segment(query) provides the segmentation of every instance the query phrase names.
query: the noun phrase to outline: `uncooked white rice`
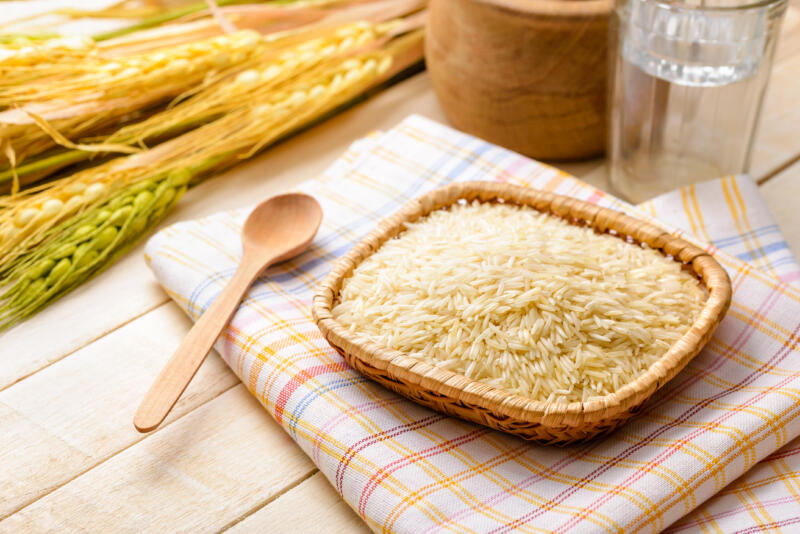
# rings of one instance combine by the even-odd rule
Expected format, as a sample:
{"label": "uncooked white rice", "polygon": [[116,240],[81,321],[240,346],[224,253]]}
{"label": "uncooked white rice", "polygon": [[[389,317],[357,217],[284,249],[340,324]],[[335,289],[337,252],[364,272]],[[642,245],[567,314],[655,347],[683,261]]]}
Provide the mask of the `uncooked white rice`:
{"label": "uncooked white rice", "polygon": [[706,291],[693,276],[658,252],[576,226],[528,207],[476,202],[437,211],[417,221],[362,262],[345,281],[332,314],[342,325],[379,343],[454,372],[534,399],[554,401],[584,401],[613,392],[645,371],[688,329],[706,300]]}

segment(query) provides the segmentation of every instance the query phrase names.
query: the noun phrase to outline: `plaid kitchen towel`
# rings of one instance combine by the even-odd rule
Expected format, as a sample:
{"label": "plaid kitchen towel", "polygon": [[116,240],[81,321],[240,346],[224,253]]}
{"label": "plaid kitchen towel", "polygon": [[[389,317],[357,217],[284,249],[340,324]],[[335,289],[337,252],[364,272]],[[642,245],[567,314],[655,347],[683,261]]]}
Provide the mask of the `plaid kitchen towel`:
{"label": "plaid kitchen towel", "polygon": [[[800,290],[787,282],[798,280],[798,268],[789,255],[776,256],[785,246],[749,181],[734,177],[706,186],[738,191],[742,203],[721,203],[713,190],[703,196],[701,187],[655,199],[641,211],[558,170],[415,115],[388,132],[360,140],[322,175],[298,188],[320,200],[326,216],[312,247],[300,256],[268,270],[253,287],[215,347],[245,385],[318,466],[340,494],[374,531],[418,533],[445,532],[656,532],[664,529],[730,532],[754,532],[794,521],[800,514],[800,491],[791,475],[800,427]],[[451,182],[465,180],[508,181],[568,195],[647,218],[669,218],[684,229],[654,220],[689,239],[720,241],[719,246],[704,244],[730,273],[734,294],[730,311],[705,350],[647,403],[640,414],[611,435],[587,443],[563,447],[537,445],[427,410],[374,384],[351,369],[325,341],[311,319],[310,307],[314,289],[336,260],[386,216],[413,197]],[[154,273],[169,295],[194,319],[207,308],[233,274],[240,254],[239,234],[247,208],[169,226],[150,240],[146,254]],[[710,222],[728,218],[739,223],[735,230],[718,228]],[[689,194],[689,209],[673,209]]]}
{"label": "plaid kitchen towel", "polygon": [[638,207],[661,220],[683,229],[700,239],[751,265],[776,276],[786,282],[800,285],[800,269],[797,262],[783,237],[755,183],[747,176],[733,176],[688,186],[646,202]]}

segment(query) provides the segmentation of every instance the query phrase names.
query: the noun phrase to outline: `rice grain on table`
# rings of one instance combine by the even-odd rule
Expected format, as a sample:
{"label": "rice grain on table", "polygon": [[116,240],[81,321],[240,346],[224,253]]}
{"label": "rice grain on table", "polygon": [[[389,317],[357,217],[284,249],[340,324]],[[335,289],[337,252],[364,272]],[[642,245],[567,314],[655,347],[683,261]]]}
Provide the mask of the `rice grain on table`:
{"label": "rice grain on table", "polygon": [[345,281],[332,312],[334,318],[350,330],[396,350],[485,383],[538,400],[559,401],[585,401],[614,392],[647,370],[690,327],[707,298],[705,288],[676,262],[651,249],[628,243],[617,237],[597,233],[527,207],[473,202],[434,212],[407,227],[399,236],[384,243],[376,252],[360,263]]}

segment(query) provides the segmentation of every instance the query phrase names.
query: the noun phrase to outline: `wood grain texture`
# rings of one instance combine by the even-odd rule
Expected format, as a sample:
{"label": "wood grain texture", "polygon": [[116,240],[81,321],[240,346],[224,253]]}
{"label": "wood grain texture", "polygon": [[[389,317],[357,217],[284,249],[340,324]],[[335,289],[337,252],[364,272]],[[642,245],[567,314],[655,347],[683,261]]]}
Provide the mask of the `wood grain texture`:
{"label": "wood grain texture", "polygon": [[241,384],[221,396],[121,452],[0,522],[0,533],[38,532],[110,532],[119,533],[216,532],[313,472],[315,467],[285,432],[268,417],[257,402]]}
{"label": "wood grain texture", "polygon": [[761,191],[770,209],[783,233],[790,248],[796,258],[800,259],[800,160],[781,172],[760,187]]}
{"label": "wood grain texture", "polygon": [[[0,466],[0,519],[142,439],[131,424],[134,409],[152,380],[191,323],[174,304],[169,303],[0,393]],[[173,421],[236,385],[239,380],[216,355],[203,367],[167,421]]]}
{"label": "wood grain texture", "polygon": [[[4,502],[32,503],[0,524],[1,532],[121,532],[143,530],[204,532],[222,529],[241,520],[243,531],[264,531],[271,525],[303,524],[305,533],[326,532],[340,524],[363,529],[353,512],[340,499],[338,506],[315,506],[311,498],[338,499],[320,474],[306,479],[314,470],[303,454],[241,386],[214,398],[237,380],[216,355],[208,359],[164,428],[141,440],[128,420],[159,366],[189,328],[191,322],[164,295],[143,262],[140,246],[102,275],[0,338],[0,388],[8,387],[0,396],[0,500],[3,510],[15,509]],[[446,122],[426,74],[422,73],[386,91],[376,97],[273,148],[266,153],[189,192],[165,224],[249,204],[293,186],[319,173],[356,139],[375,129],[388,129],[412,112]],[[776,73],[782,62],[795,65],[773,76],[764,109],[764,119],[757,142],[753,171],[757,177],[800,155],[800,141],[795,122],[783,119],[800,108],[796,73],[800,33],[791,22],[800,20],[800,0],[792,0],[776,55]],[[794,251],[800,254],[800,213],[795,204],[800,168],[791,165],[761,188]],[[559,168],[601,186],[604,178],[600,160],[593,163],[559,164]],[[259,466],[255,461],[274,454],[279,460]],[[310,484],[324,490],[321,497]]]}
{"label": "wood grain texture", "polygon": [[546,0],[430,0],[426,43],[426,60],[434,88],[451,123],[462,130],[534,158],[560,160],[589,158],[601,154],[605,143],[606,63],[608,20],[612,2],[604,0],[569,2]]}
{"label": "wood grain texture", "polygon": [[0,518],[8,515],[34,500],[54,485],[65,482],[87,465],[91,465],[91,456],[81,451],[57,436],[54,431],[31,420],[0,401],[0,463],[3,467],[0,471]]}
{"label": "wood grain texture", "polygon": [[228,534],[248,534],[257,532],[288,533],[305,533],[324,532],[328,534],[365,534],[371,531],[357,514],[340,498],[324,475],[318,472],[311,477],[225,531]]}
{"label": "wood grain texture", "polygon": [[111,332],[120,326],[168,301],[167,297],[149,273],[142,259],[143,246],[138,246],[108,270],[72,292],[69,297],[58,300],[33,317],[2,334],[0,345],[0,390],[29,375],[55,362],[74,351]]}
{"label": "wood grain texture", "polygon": [[779,41],[772,73],[766,93],[753,151],[750,173],[759,181],[778,171],[800,155],[800,87],[800,52],[800,6],[792,5],[787,11]]}
{"label": "wood grain texture", "polygon": [[797,56],[800,52],[800,2],[795,1],[791,1],[785,14],[781,29],[780,36],[774,59],[775,63],[779,63]]}

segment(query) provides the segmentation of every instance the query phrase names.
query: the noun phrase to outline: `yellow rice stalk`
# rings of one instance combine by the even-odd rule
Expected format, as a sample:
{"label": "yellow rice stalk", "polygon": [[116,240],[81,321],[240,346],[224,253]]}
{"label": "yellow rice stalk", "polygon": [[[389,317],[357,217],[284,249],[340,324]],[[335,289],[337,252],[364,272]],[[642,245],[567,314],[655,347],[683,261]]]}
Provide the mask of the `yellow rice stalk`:
{"label": "yellow rice stalk", "polygon": [[134,91],[166,85],[176,86],[178,91],[202,81],[207,73],[243,62],[261,50],[263,41],[258,33],[247,30],[144,54],[115,58],[104,61],[100,68],[76,69],[71,75],[52,80],[47,78],[22,86],[2,84],[0,88],[0,106],[21,105],[36,102],[58,100],[61,105],[73,104],[104,98],[108,99],[135,94]]}
{"label": "yellow rice stalk", "polygon": [[69,75],[76,69],[98,68],[100,64],[96,56],[97,49],[93,40],[87,37],[75,36],[36,39],[36,40],[23,37],[14,37],[0,45],[0,91],[5,87],[22,86],[48,77]]}
{"label": "yellow rice stalk", "polygon": [[392,25],[372,25],[365,22],[356,22],[328,32],[324,37],[313,38],[291,47],[240,72],[234,77],[228,78],[210,86],[194,97],[185,100],[173,107],[143,120],[124,127],[105,139],[103,143],[144,145],[148,140],[177,129],[182,129],[214,119],[239,107],[247,106],[250,101],[268,97],[270,92],[287,81],[334,58],[342,58],[365,49],[376,42]]}
{"label": "yellow rice stalk", "polygon": [[[91,38],[79,36],[67,36],[41,40],[33,40],[23,37],[16,37],[9,41],[4,43],[0,49],[0,73],[7,77],[12,71],[11,67],[20,68],[30,67],[35,68],[39,66],[44,62],[52,64],[65,61],[72,62],[78,62],[95,50],[95,43]],[[5,79],[4,84],[9,83]]]}
{"label": "yellow rice stalk", "polygon": [[18,164],[26,158],[52,147],[55,143],[51,135],[42,130],[31,113],[41,117],[66,138],[73,139],[119,123],[126,116],[168,101],[191,88],[203,85],[240,67],[269,48],[270,43],[255,32],[244,31],[153,52],[110,60],[104,59],[99,67],[84,72],[79,69],[53,80],[47,77],[29,84],[0,87],[0,104],[20,106],[0,112],[0,145],[8,145],[14,155],[14,161]]}
{"label": "yellow rice stalk", "polygon": [[[251,40],[255,34],[247,32],[186,43],[180,39],[196,36],[190,23],[177,24],[133,34],[148,34],[146,52],[131,54],[137,42],[120,38],[118,44],[102,43],[92,49],[83,62],[44,63],[36,67],[47,73],[42,80],[29,83],[5,83],[0,75],[0,101],[6,96],[6,103],[15,95],[43,95],[43,87],[49,87],[48,98],[26,103],[19,109],[0,110],[0,161],[4,156],[8,163],[7,171],[0,168],[0,190],[15,190],[16,184],[33,182],[66,164],[88,158],[75,154],[55,159],[61,163],[50,166],[46,160],[19,182],[12,168],[55,146],[54,136],[38,126],[33,114],[40,117],[65,138],[76,144],[85,143],[89,137],[101,138],[120,126],[142,120],[158,106],[179,95],[183,98],[201,90],[225,76],[246,68],[257,59],[261,63],[287,47],[330,35],[331,28],[362,18],[376,23],[419,10],[426,0],[374,0],[367,2],[349,2],[342,0],[325,0],[313,2],[298,2],[285,6],[231,6],[240,14],[247,14],[246,21],[255,25],[258,20],[272,17],[282,21],[289,12],[299,15],[290,25],[306,24],[289,30],[263,36],[245,61],[241,61],[241,52],[236,50],[237,34]],[[152,47],[173,42],[176,37],[182,45]],[[199,53],[202,61],[193,58]],[[219,62],[227,65],[218,69]]]}
{"label": "yellow rice stalk", "polygon": [[[192,178],[196,179],[209,171],[233,164],[241,158],[249,156],[266,144],[318,118],[372,86],[382,82],[422,57],[421,31],[416,31],[383,50],[363,54],[324,68],[312,69],[312,75],[299,77],[270,99],[232,113],[213,123],[166,143],[168,150],[154,149],[150,166],[138,166],[138,179],[86,207],[81,213],[46,231],[36,248],[29,249],[11,261],[0,263],[0,275],[5,279],[5,288],[0,295],[0,330],[7,328],[44,307],[109,265],[159,221],[176,202]],[[137,154],[121,160],[118,170],[133,165],[125,159],[144,157]],[[224,137],[227,147],[213,141]],[[179,161],[173,163],[172,156],[179,153]],[[205,138],[204,147],[198,143]]]}
{"label": "yellow rice stalk", "polygon": [[[294,1],[288,4],[261,4],[251,3],[219,8],[220,12],[239,30],[248,29],[256,30],[265,35],[277,32],[281,32],[306,26],[325,17],[329,11],[338,11],[353,0],[325,0],[318,2],[308,2]],[[175,22],[161,26],[149,27],[104,40],[98,43],[98,48],[105,56],[124,55],[132,53],[141,53],[161,47],[186,43],[227,33],[207,9],[182,17]],[[349,20],[356,20],[363,17],[354,16]]]}
{"label": "yellow rice stalk", "polygon": [[74,174],[58,181],[43,191],[35,189],[15,197],[7,197],[0,205],[0,272],[39,246],[52,229],[79,213],[91,209],[131,183],[150,178],[155,173],[170,173],[202,168],[204,173],[226,167],[252,155],[265,146],[318,118],[421,59],[421,31],[415,31],[382,48],[360,54],[348,59],[340,58],[311,68],[262,93],[254,93],[247,104],[234,109],[216,120],[143,152],[119,158]]}

